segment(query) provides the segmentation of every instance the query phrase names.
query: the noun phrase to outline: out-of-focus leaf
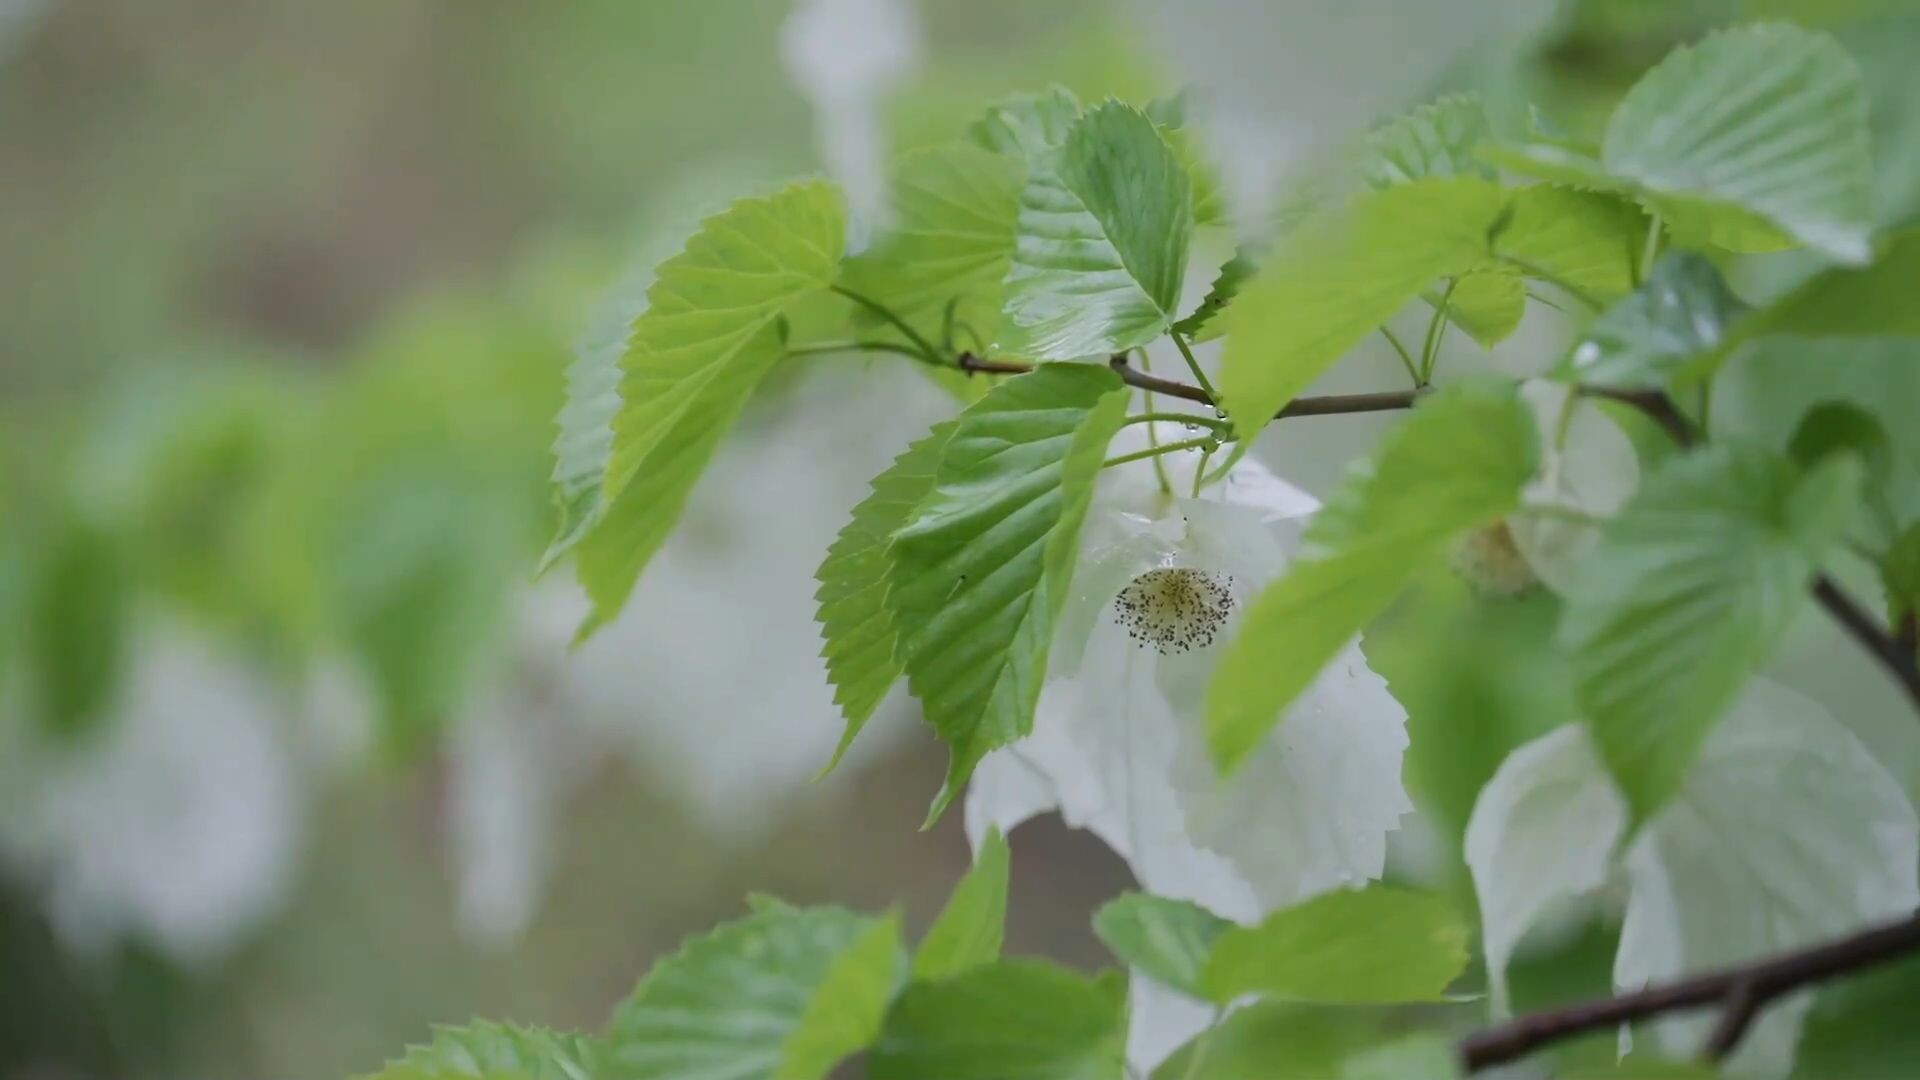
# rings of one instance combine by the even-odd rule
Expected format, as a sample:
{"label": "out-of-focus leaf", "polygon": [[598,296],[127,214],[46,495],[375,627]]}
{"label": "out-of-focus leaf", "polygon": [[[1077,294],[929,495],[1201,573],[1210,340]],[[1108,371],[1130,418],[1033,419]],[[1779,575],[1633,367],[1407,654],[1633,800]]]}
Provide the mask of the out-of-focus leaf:
{"label": "out-of-focus leaf", "polygon": [[1245,248],[1236,250],[1233,256],[1223,265],[1198,307],[1191,313],[1173,325],[1172,330],[1196,342],[1207,341],[1219,337],[1223,331],[1224,322],[1216,317],[1234,298],[1244,284],[1255,272],[1256,265]]}
{"label": "out-of-focus leaf", "polygon": [[971,126],[969,133],[975,143],[994,152],[1030,162],[1064,143],[1080,114],[1080,104],[1070,90],[1055,85],[1044,93],[1012,96],[991,106],[983,117]]}
{"label": "out-of-focus leaf", "polygon": [[1609,193],[1583,191],[1547,184],[1538,184],[1519,189],[1510,196],[1508,218],[1493,240],[1494,255],[1529,276],[1574,289],[1600,303],[1612,302],[1633,290],[1636,263],[1647,227],[1647,217],[1630,201]]}
{"label": "out-of-focus leaf", "polygon": [[411,1047],[403,1056],[361,1080],[595,1080],[602,1075],[594,1042],[584,1036],[477,1021],[462,1027],[438,1027],[430,1044]]}
{"label": "out-of-focus leaf", "polygon": [[1834,267],[1816,275],[1788,295],[1759,312],[1744,329],[1749,336],[1773,333],[1810,338],[1885,337],[1920,337],[1920,313],[1912,302],[1915,281],[1920,280],[1920,228],[1906,228],[1889,236],[1871,265],[1860,267]]}
{"label": "out-of-focus leaf", "polygon": [[24,645],[40,729],[57,740],[75,741],[89,733],[114,700],[123,659],[132,597],[125,553],[111,533],[75,517],[54,534],[30,580],[23,610]]}
{"label": "out-of-focus leaf", "polygon": [[1222,1004],[1251,993],[1297,1002],[1337,1004],[1380,1004],[1442,1000],[1446,987],[1466,968],[1469,928],[1447,902],[1438,896],[1378,884],[1359,890],[1330,892],[1271,914],[1257,926],[1228,928],[1216,935],[1200,974],[1200,984],[1209,999]]}
{"label": "out-of-focus leaf", "polygon": [[798,908],[773,905],[687,941],[678,952],[657,963],[615,1013],[604,1041],[608,1074],[638,1080],[820,1080],[845,1056],[865,1047],[874,1040],[905,965],[898,917],[871,918],[836,908]]}
{"label": "out-of-focus leaf", "polygon": [[1004,960],[948,979],[913,983],[902,993],[887,1016],[881,1036],[866,1060],[872,1080],[926,1080],[929,1076],[957,1080],[1120,1080],[1123,1074],[1126,1027],[1126,986],[1116,972],[1090,977],[1036,960]]}
{"label": "out-of-focus leaf", "polygon": [[1380,187],[1427,178],[1465,175],[1494,180],[1493,172],[1474,152],[1489,133],[1488,121],[1480,102],[1473,97],[1455,95],[1421,105],[1374,130],[1367,139],[1359,166],[1360,175],[1369,183]]}
{"label": "out-of-focus leaf", "polygon": [[1706,734],[1806,601],[1806,587],[1827,548],[1843,534],[1858,502],[1859,465],[1849,458],[1830,458],[1808,472],[1751,444],[1723,443],[1675,459],[1645,479],[1637,496],[1608,525],[1569,594],[1559,637],[1572,656],[1578,692],[1602,755],[1626,795],[1637,822],[1658,809],[1678,787]]}
{"label": "out-of-focus leaf", "polygon": [[1500,268],[1473,272],[1457,279],[1447,301],[1449,318],[1463,331],[1484,347],[1490,348],[1509,337],[1518,327],[1525,314],[1526,294],[1521,275],[1509,269]]}
{"label": "out-of-focus leaf", "polygon": [[1207,996],[1200,984],[1200,972],[1218,936],[1234,925],[1192,902],[1131,892],[1105,904],[1096,912],[1093,924],[1096,935],[1121,961],[1170,987],[1198,998]]}
{"label": "out-of-focus leaf", "polygon": [[1301,558],[1252,603],[1235,638],[1227,645],[1207,694],[1206,721],[1210,750],[1222,768],[1231,768],[1259,743],[1289,704],[1364,625],[1380,614],[1417,570],[1440,556],[1453,536],[1502,516],[1516,504],[1522,486],[1534,471],[1536,435],[1531,415],[1510,387],[1464,382],[1430,397],[1384,440],[1373,461],[1356,467],[1306,531]]}
{"label": "out-of-focus leaf", "polygon": [[1716,268],[1702,256],[1678,251],[1662,259],[1642,286],[1598,316],[1580,337],[1558,373],[1564,378],[1601,386],[1625,388],[1656,388],[1696,363],[1709,363],[1730,344],[1747,309],[1728,289]]}
{"label": "out-of-focus leaf", "polygon": [[948,902],[919,945],[913,961],[913,978],[921,981],[948,978],[998,960],[1003,940],[1010,866],[1009,845],[997,829],[990,829],[979,846],[972,866],[955,889]]}
{"label": "out-of-focus leaf", "polygon": [[1637,83],[1613,112],[1601,156],[1609,173],[1635,183],[1652,209],[1663,214],[1677,231],[1694,227],[1720,246],[1749,251],[1753,218],[1841,261],[1859,263],[1869,259],[1871,165],[1866,92],[1857,65],[1831,36],[1779,23],[1724,30],[1672,53]]}

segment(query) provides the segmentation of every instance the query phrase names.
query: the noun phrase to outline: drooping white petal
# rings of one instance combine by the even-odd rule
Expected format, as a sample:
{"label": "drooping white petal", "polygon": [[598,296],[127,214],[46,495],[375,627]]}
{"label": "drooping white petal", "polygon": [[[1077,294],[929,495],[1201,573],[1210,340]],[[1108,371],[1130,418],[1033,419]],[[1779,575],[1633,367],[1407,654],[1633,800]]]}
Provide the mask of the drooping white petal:
{"label": "drooping white petal", "polygon": [[1170,988],[1135,969],[1130,972],[1127,1060],[1135,1075],[1144,1077],[1182,1045],[1213,1024],[1217,1009]]}
{"label": "drooping white petal", "polygon": [[1628,818],[1625,801],[1607,775],[1585,726],[1571,723],[1522,746],[1509,755],[1477,797],[1465,834],[1465,857],[1480,899],[1482,934],[1494,1010],[1498,1016],[1508,1012],[1507,967],[1516,946],[1539,917],[1555,904],[1603,887]]}
{"label": "drooping white petal", "polygon": [[[1626,855],[1630,894],[1613,976],[1618,987],[1630,988],[1801,946],[1909,913],[1920,905],[1920,822],[1899,786],[1847,730],[1810,699],[1777,684],[1757,679],[1709,738],[1677,798],[1659,813]],[[1773,1004],[1754,1026],[1729,1064],[1741,1075],[1780,1076],[1788,1072],[1809,998],[1800,996]],[[1693,1052],[1716,1019],[1708,1015],[1664,1019],[1655,1030],[1670,1053]]]}

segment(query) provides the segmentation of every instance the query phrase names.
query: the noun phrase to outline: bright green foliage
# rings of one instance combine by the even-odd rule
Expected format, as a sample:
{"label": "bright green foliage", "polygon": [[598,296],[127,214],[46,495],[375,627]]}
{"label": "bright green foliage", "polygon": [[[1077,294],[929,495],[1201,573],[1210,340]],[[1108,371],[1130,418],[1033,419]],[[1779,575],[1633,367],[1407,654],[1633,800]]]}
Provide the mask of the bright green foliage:
{"label": "bright green foliage", "polygon": [[929,494],[889,549],[895,579],[889,602],[901,634],[909,686],[952,755],[946,783],[931,809],[929,821],[946,807],[986,752],[1028,734],[1045,671],[1048,644],[1077,559],[1077,538],[1105,450],[1123,415],[1127,398],[1119,378],[1106,366],[1053,364],[1002,383],[958,418]]}
{"label": "bright green foliage", "polygon": [[1058,149],[1034,159],[1020,199],[1016,247],[1006,287],[1007,346],[1019,354],[1055,360],[1111,354],[1151,342],[1175,320],[1193,223],[1190,183],[1183,165],[1146,114],[1116,102],[1107,102],[1081,116]]}
{"label": "bright green foliage", "polygon": [[610,1073],[631,1080],[655,1078],[678,1080],[821,1080],[842,1057],[868,1045],[876,1035],[905,965],[897,915],[877,919],[837,909],[766,905],[758,912],[687,941],[677,953],[657,963],[616,1012],[604,1041]]}
{"label": "bright green foliage", "polygon": [[74,740],[88,734],[112,702],[118,687],[131,594],[125,555],[113,536],[74,517],[66,523],[36,569],[26,590],[22,630],[40,729],[57,739]]}
{"label": "bright green foliage", "polygon": [[1584,191],[1539,183],[1514,191],[1508,202],[1508,217],[1492,243],[1497,257],[1526,274],[1573,291],[1600,304],[1615,300],[1633,289],[1641,239],[1646,230],[1646,216],[1631,201],[1606,193]]}
{"label": "bright green foliage", "polygon": [[1150,101],[1142,110],[1159,128],[1163,137],[1183,164],[1191,181],[1194,222],[1195,226],[1225,226],[1230,224],[1228,210],[1217,172],[1203,154],[1200,141],[1186,125],[1188,116],[1188,94],[1184,91]]}
{"label": "bright green foliage", "polygon": [[1860,268],[1838,267],[1825,270],[1753,318],[1749,332],[1786,334],[1814,338],[1886,336],[1920,337],[1920,307],[1912,303],[1916,281],[1920,281],[1920,228],[1908,228],[1889,235],[1871,266]]}
{"label": "bright green foliage", "polygon": [[1121,1080],[1126,1028],[1126,986],[1117,972],[1089,977],[1043,962],[1031,960],[1006,960],[941,981],[913,983],[899,996],[867,1061],[869,1077],[880,1080]]}
{"label": "bright green foliage", "polygon": [[[743,200],[704,223],[683,252],[660,266],[621,362],[620,408],[612,421],[613,438],[596,520],[576,532],[579,576],[595,606],[582,634],[611,618],[623,604],[645,564],[670,531],[694,483],[761,378],[782,355],[776,320],[790,304],[828,285],[834,279],[843,247],[843,213],[837,192],[822,182],[792,185],[771,196]],[[596,380],[576,376],[575,390],[594,385]]]}
{"label": "bright green foliage", "polygon": [[1443,1000],[1446,987],[1463,971],[1468,961],[1469,926],[1441,896],[1374,884],[1361,890],[1329,892],[1271,914],[1257,926],[1228,928],[1217,937],[1199,979],[1209,998],[1222,1004],[1248,993],[1298,1002],[1337,1004],[1380,1004]]}
{"label": "bright green foliage", "polygon": [[1233,299],[1247,280],[1255,273],[1256,266],[1251,254],[1244,248],[1240,248],[1220,269],[1208,292],[1194,311],[1174,324],[1173,331],[1195,342],[1209,341],[1222,335],[1225,320],[1215,318]]}
{"label": "bright green foliage", "polygon": [[1725,351],[1747,309],[1728,289],[1716,268],[1701,256],[1678,251],[1662,261],[1639,289],[1616,303],[1591,323],[1559,370],[1560,376],[1593,385],[1620,388],[1656,388],[1696,364],[1709,364]]}
{"label": "bright green foliage", "polygon": [[1893,542],[1882,566],[1882,580],[1890,619],[1896,621],[1920,611],[1920,522],[1908,525]]}
{"label": "bright green foliage", "polygon": [[1483,148],[1482,157],[1507,169],[1580,188],[1630,194],[1661,216],[1677,241],[1738,251],[1771,251],[1799,241],[1843,262],[1862,263],[1869,257],[1871,167],[1866,93],[1856,64],[1830,36],[1783,25],[1759,25],[1726,30],[1671,54],[1637,83],[1612,114],[1598,158],[1568,146],[1548,143]]}
{"label": "bright green foliage", "polygon": [[997,828],[990,828],[976,855],[974,864],[956,887],[945,908],[927,932],[913,958],[913,978],[923,981],[948,978],[998,960],[1003,941],[1010,868],[1010,848]]}
{"label": "bright green foliage", "polygon": [[1279,720],[1285,707],[1310,684],[1323,666],[1394,598],[1414,572],[1440,558],[1454,536],[1503,516],[1517,504],[1520,489],[1534,471],[1536,435],[1532,417],[1510,388],[1469,382],[1439,392],[1383,440],[1373,462],[1356,468],[1306,531],[1301,559],[1254,601],[1219,664],[1207,696],[1206,719],[1209,744],[1216,762],[1228,769],[1244,758]]}
{"label": "bright green foliage", "polygon": [[1614,111],[1603,143],[1602,159],[1609,173],[1637,184],[1650,208],[1665,216],[1677,233],[1696,229],[1713,242],[1739,251],[1751,247],[1752,217],[1842,261],[1865,262],[1869,255],[1871,167],[1866,92],[1856,64],[1831,37],[1783,25],[1763,25],[1726,30],[1672,53],[1638,82]]}
{"label": "bright green foliage", "polygon": [[[891,309],[931,341],[940,341],[951,318],[954,348],[984,353],[997,336],[1001,318],[1002,286],[1012,255],[1023,172],[1018,161],[968,144],[950,144],[908,153],[897,164],[891,185],[893,224],[868,251],[846,261],[841,280],[848,288]],[[862,310],[863,335],[896,339],[898,332]]]}
{"label": "bright green foliage", "polygon": [[1490,231],[1501,216],[1502,198],[1497,186],[1476,178],[1443,178],[1417,181],[1362,195],[1343,211],[1304,225],[1276,246],[1224,316],[1228,338],[1217,384],[1239,436],[1251,439],[1271,416],[1352,348],[1437,279],[1466,273],[1488,258]]}
{"label": "bright green foliage", "polygon": [[1153,1080],[1459,1080],[1457,1053],[1448,1041],[1431,1033],[1391,1039],[1378,1023],[1346,1011],[1307,1008],[1276,1002],[1260,1002],[1238,1010],[1182,1046],[1153,1072]]}
{"label": "bright green foliage", "polygon": [[1365,181],[1380,187],[1431,177],[1463,175],[1494,179],[1493,172],[1474,152],[1489,133],[1487,118],[1478,100],[1467,96],[1450,96],[1418,107],[1373,131],[1368,137],[1359,170]]}
{"label": "bright green foliage", "polygon": [[1680,456],[1646,478],[1633,501],[1608,524],[1568,598],[1559,638],[1572,655],[1577,692],[1603,757],[1639,821],[1649,816],[1674,793],[1706,734],[1750,674],[1767,658],[1792,617],[1805,604],[1807,585],[1828,547],[1844,533],[1858,499],[1860,468],[1849,456],[1831,458],[1804,472],[1785,459],[1751,446],[1727,443]]}
{"label": "bright green foliage", "polygon": [[1130,892],[1107,903],[1096,912],[1093,925],[1096,935],[1121,961],[1169,986],[1196,997],[1206,997],[1199,976],[1216,939],[1234,924],[1192,902]]}
{"label": "bright green foliage", "polygon": [[363,1080],[596,1080],[603,1075],[596,1060],[596,1044],[582,1036],[477,1021],[463,1027],[438,1027],[430,1044],[410,1047],[404,1055]]}
{"label": "bright green foliage", "polygon": [[1509,337],[1518,327],[1525,313],[1526,295],[1524,283],[1519,273],[1506,267],[1473,272],[1458,278],[1446,300],[1449,316],[1456,325],[1483,346],[1490,347]]}
{"label": "bright green foliage", "polygon": [[854,508],[851,519],[840,531],[815,576],[819,582],[817,619],[825,641],[822,656],[847,724],[828,769],[836,765],[899,675],[898,633],[888,601],[892,564],[886,554],[893,537],[932,488],[937,467],[955,425],[944,422],[906,450],[872,482],[871,494]]}
{"label": "bright green foliage", "polygon": [[1030,163],[1050,150],[1063,144],[1080,114],[1080,105],[1072,92],[1063,87],[1056,86],[1040,94],[1013,96],[990,107],[985,116],[971,127],[969,134],[974,142],[986,149]]}

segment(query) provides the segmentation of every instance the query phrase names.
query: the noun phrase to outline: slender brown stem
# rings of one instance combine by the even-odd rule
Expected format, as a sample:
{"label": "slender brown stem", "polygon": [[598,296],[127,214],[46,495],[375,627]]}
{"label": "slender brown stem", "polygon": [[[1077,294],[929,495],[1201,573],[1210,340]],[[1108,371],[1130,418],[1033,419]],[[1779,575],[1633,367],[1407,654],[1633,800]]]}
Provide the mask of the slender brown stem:
{"label": "slender brown stem", "polygon": [[[1337,415],[1409,409],[1426,390],[1406,390],[1296,398],[1276,414],[1276,419],[1306,416]],[[1110,361],[1112,367],[1127,384],[1154,393],[1208,406],[1216,405],[1214,398],[1201,388],[1174,380],[1158,377],[1131,367],[1124,356],[1117,356]],[[1022,374],[1033,370],[1031,365],[1019,362],[994,360],[963,352],[957,357],[956,364],[962,371],[985,374]]]}
{"label": "slender brown stem", "polygon": [[1767,1003],[1793,990],[1834,976],[1856,973],[1920,950],[1920,914],[1892,924],[1873,928],[1837,940],[1663,986],[1534,1013],[1469,1035],[1456,1046],[1459,1059],[1469,1072],[1516,1060],[1555,1042],[1661,1014],[1722,1004],[1729,1010],[1708,1046],[1710,1056],[1723,1056],[1733,1050],[1751,1022]]}

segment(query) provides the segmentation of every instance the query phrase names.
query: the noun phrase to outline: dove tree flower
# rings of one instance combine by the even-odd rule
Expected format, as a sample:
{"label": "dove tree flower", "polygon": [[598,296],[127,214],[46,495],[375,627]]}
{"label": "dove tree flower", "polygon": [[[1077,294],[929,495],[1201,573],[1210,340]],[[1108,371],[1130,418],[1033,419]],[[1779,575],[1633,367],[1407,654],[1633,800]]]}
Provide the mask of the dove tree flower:
{"label": "dove tree flower", "polygon": [[[1057,809],[1069,824],[1093,832],[1127,862],[1143,890],[1195,902],[1242,923],[1325,890],[1380,877],[1388,835],[1412,807],[1400,780],[1406,715],[1353,641],[1291,707],[1260,750],[1223,783],[1208,757],[1201,725],[1201,692],[1247,601],[1287,567],[1317,501],[1248,456],[1195,498],[1162,491],[1148,461],[1107,469],[1082,530],[1080,563],[1052,645],[1052,660],[1031,736],[988,755],[974,773],[965,808],[968,835],[977,848],[991,827],[1005,832],[1036,814]],[[1135,978],[1131,1058],[1145,1069],[1205,1024],[1209,1010]],[[1111,450],[1119,454],[1143,427],[1125,429]]]}

